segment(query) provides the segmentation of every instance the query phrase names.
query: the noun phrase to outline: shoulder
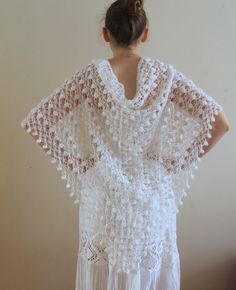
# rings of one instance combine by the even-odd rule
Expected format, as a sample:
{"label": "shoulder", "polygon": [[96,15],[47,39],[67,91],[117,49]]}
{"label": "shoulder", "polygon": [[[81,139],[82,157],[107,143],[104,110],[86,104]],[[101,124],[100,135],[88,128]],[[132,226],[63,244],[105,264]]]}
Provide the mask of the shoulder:
{"label": "shoulder", "polygon": [[155,69],[160,73],[168,73],[166,72],[170,71],[174,72],[175,70],[174,66],[171,64],[161,59],[153,57],[154,58],[148,57],[147,59],[148,61],[154,69]]}
{"label": "shoulder", "polygon": [[91,78],[92,78],[92,73],[94,65],[94,61],[93,60],[89,62],[74,70],[72,73],[67,79],[79,80],[85,80]]}
{"label": "shoulder", "polygon": [[175,77],[175,76],[178,72],[174,66],[174,65],[168,62],[158,58],[153,57],[155,58],[149,58],[149,62],[151,63],[151,67],[155,70],[155,75],[156,75],[161,79],[164,81],[168,81],[168,83],[171,83]]}
{"label": "shoulder", "polygon": [[163,66],[163,67],[168,65],[168,63],[158,58],[154,57],[143,57],[145,58],[151,63],[155,65]]}

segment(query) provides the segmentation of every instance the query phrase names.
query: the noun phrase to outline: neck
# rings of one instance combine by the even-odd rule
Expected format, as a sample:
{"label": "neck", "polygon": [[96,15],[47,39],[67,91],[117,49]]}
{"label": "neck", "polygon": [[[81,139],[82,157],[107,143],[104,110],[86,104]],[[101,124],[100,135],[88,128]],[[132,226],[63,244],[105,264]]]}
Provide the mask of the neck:
{"label": "neck", "polygon": [[112,48],[113,56],[115,58],[135,58],[140,56],[139,53],[139,51],[137,47],[135,46],[136,47],[124,48]]}

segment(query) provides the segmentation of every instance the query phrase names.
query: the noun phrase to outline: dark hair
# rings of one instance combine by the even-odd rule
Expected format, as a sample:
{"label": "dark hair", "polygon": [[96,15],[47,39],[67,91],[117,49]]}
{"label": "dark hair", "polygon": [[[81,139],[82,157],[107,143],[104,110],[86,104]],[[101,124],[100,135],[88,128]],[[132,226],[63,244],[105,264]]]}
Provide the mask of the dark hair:
{"label": "dark hair", "polygon": [[142,34],[145,28],[148,23],[148,19],[145,11],[143,7],[143,0],[118,0],[113,3],[110,6],[107,10],[105,17],[105,26],[109,31],[111,35],[114,39],[117,45],[124,47],[127,47],[132,44],[137,43],[137,41]]}

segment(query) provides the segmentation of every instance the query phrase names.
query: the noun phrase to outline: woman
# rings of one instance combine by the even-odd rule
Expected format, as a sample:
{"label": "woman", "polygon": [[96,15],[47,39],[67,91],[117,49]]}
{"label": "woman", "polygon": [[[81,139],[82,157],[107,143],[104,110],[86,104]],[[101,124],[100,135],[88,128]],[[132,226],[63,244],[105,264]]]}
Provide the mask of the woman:
{"label": "woman", "polygon": [[180,269],[179,256],[176,238],[176,216],[187,188],[199,161],[229,129],[229,124],[222,112],[223,108],[192,81],[172,66],[159,60],[141,56],[138,51],[140,42],[146,42],[148,35],[148,20],[141,0],[118,0],[113,3],[106,12],[103,34],[105,41],[109,42],[113,55],[112,59],[95,59],[72,75],[28,113],[21,124],[40,146],[52,159],[70,191],[70,196],[76,197],[74,202],[80,205],[79,218],[80,240],[76,279],[76,290],[180,290]]}

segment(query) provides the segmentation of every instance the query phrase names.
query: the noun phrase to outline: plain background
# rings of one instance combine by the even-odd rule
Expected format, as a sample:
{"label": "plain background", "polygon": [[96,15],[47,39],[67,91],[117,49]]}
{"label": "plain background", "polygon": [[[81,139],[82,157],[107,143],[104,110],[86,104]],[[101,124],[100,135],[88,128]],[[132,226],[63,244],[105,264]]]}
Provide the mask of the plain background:
{"label": "plain background", "polygon": [[[78,205],[74,205],[59,174],[44,153],[35,142],[20,126],[21,119],[46,95],[63,82],[67,76],[93,59],[112,56],[108,44],[104,42],[101,36],[102,18],[110,2],[106,1],[18,0],[6,0],[0,2],[0,64],[0,87],[1,91],[0,122],[1,153],[0,170],[1,185],[0,216],[1,235],[0,242],[0,290],[73,290],[75,283],[76,263],[79,240],[78,231]],[[230,122],[231,130],[202,160],[177,219],[178,227],[178,241],[181,263],[181,290],[232,290],[229,280],[231,270],[236,261],[236,239],[235,220],[236,216],[235,149],[235,122],[236,90],[235,85],[236,67],[235,62],[236,40],[236,0],[188,0],[172,0],[159,1],[149,0],[144,3],[150,23],[150,35],[148,43],[141,46],[140,53],[170,63],[191,78],[203,89],[220,103]]]}

